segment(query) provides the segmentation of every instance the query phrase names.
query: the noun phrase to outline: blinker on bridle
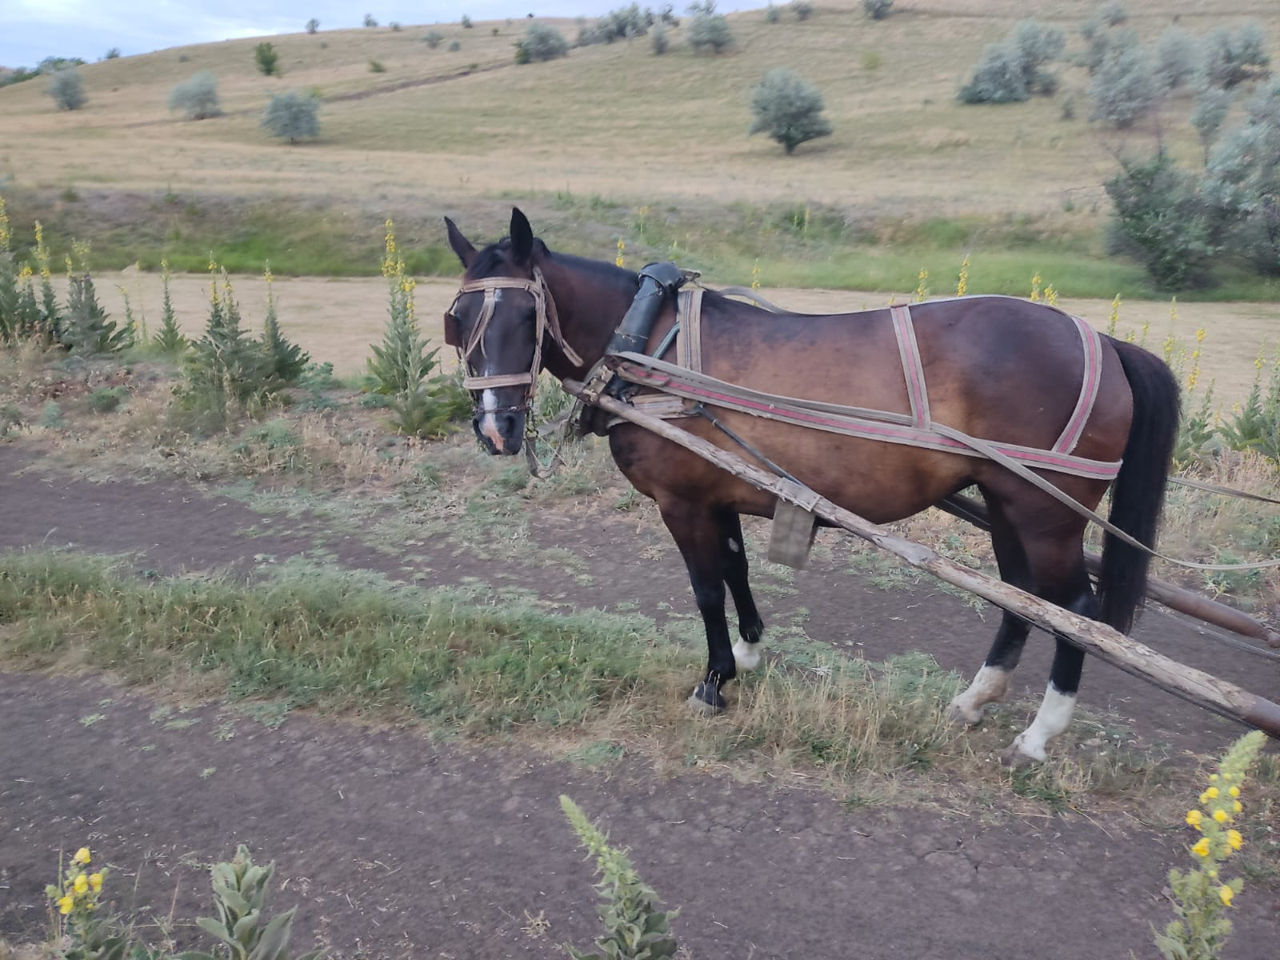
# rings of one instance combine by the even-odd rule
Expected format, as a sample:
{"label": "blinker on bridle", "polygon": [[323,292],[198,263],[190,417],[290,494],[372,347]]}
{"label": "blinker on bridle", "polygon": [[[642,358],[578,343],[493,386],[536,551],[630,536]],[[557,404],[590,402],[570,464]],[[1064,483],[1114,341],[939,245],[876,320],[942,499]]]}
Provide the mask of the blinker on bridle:
{"label": "blinker on bridle", "polygon": [[[469,367],[472,354],[478,349],[484,354],[484,336],[495,312],[499,290],[512,289],[525,291],[533,297],[535,308],[534,350],[530,368],[525,372],[464,377],[463,386],[474,394],[486,389],[523,385],[527,387],[523,405],[506,408],[513,412],[526,412],[531,408],[541,363],[543,336],[549,332],[553,341],[571,363],[581,366],[583,361],[564,340],[554,302],[540,269],[534,266],[532,279],[501,277],[487,277],[463,282],[449,309],[444,314],[444,343],[456,348],[461,361]],[[460,320],[454,312],[463,296],[477,292],[485,294],[480,314],[469,337],[463,342]]]}

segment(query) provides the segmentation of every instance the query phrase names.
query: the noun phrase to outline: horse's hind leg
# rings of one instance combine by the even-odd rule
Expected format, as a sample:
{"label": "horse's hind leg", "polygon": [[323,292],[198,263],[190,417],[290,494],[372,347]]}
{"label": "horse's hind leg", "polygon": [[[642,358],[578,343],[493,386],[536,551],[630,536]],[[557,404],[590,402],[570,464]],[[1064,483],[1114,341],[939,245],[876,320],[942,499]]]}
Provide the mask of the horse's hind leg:
{"label": "horse's hind leg", "polygon": [[[1056,537],[1044,537],[1025,545],[1038,595],[1070,611],[1092,619],[1098,619],[1100,609],[1084,564],[1081,536],[1083,531],[1079,529],[1073,534]],[[1069,726],[1074,712],[1085,653],[1060,635],[1055,635],[1056,648],[1046,692],[1032,724],[1015,738],[1007,757],[1012,760],[1045,760],[1048,741],[1065,731]]]}
{"label": "horse's hind leg", "polygon": [[748,582],[748,563],[739,514],[727,509],[719,512],[718,517],[723,566],[723,577],[733,598],[738,621],[740,639],[733,643],[732,650],[737,670],[754,670],[760,663],[760,646],[764,625],[756,607]]}
{"label": "horse's hind leg", "polygon": [[[708,662],[703,681],[696,686],[690,701],[695,707],[716,710],[726,706],[719,689],[737,674],[725,610],[726,567],[723,525],[716,509],[682,500],[661,498],[658,502],[661,515],[686,564],[697,606],[704,622],[708,648]],[[745,560],[742,565],[742,578],[745,586]]]}
{"label": "horse's hind leg", "polygon": [[[1002,701],[1007,693],[1012,672],[1019,662],[1030,627],[1027,620],[1005,610],[999,628],[983,664],[966,690],[953,699],[948,710],[953,718],[969,724],[980,723],[986,704]],[[992,500],[989,512],[992,542],[1002,581],[1023,589],[1032,589],[1027,559],[1021,545],[996,501]]]}

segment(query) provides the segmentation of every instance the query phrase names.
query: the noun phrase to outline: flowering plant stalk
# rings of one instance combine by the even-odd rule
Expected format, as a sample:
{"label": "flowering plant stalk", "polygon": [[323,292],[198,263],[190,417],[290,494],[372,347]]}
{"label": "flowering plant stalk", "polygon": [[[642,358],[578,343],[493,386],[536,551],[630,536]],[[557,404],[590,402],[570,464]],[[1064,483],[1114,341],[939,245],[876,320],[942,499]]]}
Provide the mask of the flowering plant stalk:
{"label": "flowering plant stalk", "polygon": [[1222,759],[1217,772],[1209,775],[1207,789],[1200,795],[1198,806],[1187,812],[1185,822],[1200,835],[1188,849],[1194,863],[1193,868],[1185,872],[1173,868],[1168,874],[1175,917],[1153,940],[1165,960],[1217,960],[1233,926],[1226,912],[1244,887],[1241,877],[1225,878],[1222,874],[1223,864],[1244,845],[1242,835],[1231,825],[1244,809],[1240,798],[1245,777],[1263,745],[1264,735],[1255,730],[1237,740]]}
{"label": "flowering plant stalk", "polygon": [[86,847],[80,847],[63,871],[58,883],[46,885],[46,893],[56,909],[60,935],[65,938],[66,946],[61,955],[66,960],[118,960],[123,957],[128,946],[128,938],[120,935],[112,918],[101,912],[101,894],[108,870],[92,870],[91,851]]}

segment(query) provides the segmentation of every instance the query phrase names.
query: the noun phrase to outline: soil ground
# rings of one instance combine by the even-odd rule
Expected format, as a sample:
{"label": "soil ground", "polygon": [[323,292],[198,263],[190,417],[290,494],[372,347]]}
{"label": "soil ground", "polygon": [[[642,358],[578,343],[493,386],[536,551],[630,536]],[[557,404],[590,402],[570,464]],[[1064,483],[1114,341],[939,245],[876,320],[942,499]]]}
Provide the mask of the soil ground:
{"label": "soil ground", "polygon": [[[681,945],[691,957],[1022,960],[1155,957],[1149,930],[1171,916],[1162,892],[1168,868],[1186,862],[1183,832],[1150,827],[1138,811],[1097,821],[1071,813],[1018,816],[889,804],[850,808],[817,791],[693,772],[663,778],[626,758],[601,770],[512,751],[432,742],[413,726],[374,729],[337,719],[223,703],[179,705],[159,691],[124,690],[106,677],[8,673],[0,678],[0,937],[41,940],[47,930],[42,886],[54,878],[59,851],[88,843],[113,869],[113,895],[160,919],[208,914],[206,866],[246,842],[260,861],[277,860],[276,907],[298,906],[294,943],[317,942],[342,957],[525,958],[558,956],[565,941],[585,946],[595,933],[591,870],[556,801],[566,793],[630,852],[641,874],[680,914],[675,926]],[[196,572],[310,555],[403,577],[407,566],[429,571],[432,584],[509,578],[557,603],[586,608],[635,601],[643,612],[693,609],[675,548],[650,527],[625,520],[550,518],[535,531],[539,541],[579,552],[593,571],[589,582],[518,562],[499,566],[447,544],[377,549],[346,528],[327,529],[322,517],[265,516],[215,491],[178,482],[88,482],[14,444],[0,446],[0,550],[49,545],[129,556],[137,570]],[[779,624],[802,602],[808,635],[857,648],[873,659],[916,648],[967,674],[977,667],[995,624],[927,583],[884,591],[853,582],[847,569],[817,562],[797,579],[796,597],[764,597],[765,618]],[[1168,743],[1175,758],[1220,752],[1239,729],[1102,664],[1088,664],[1081,702],[1129,718],[1143,737]],[[1136,636],[1171,655],[1273,698],[1280,689],[1278,672],[1208,644],[1195,627],[1152,610]],[[1240,896],[1228,957],[1265,960],[1280,941],[1280,889],[1257,884]],[[1051,645],[1033,637],[1018,677],[1022,695],[1042,689]]]}

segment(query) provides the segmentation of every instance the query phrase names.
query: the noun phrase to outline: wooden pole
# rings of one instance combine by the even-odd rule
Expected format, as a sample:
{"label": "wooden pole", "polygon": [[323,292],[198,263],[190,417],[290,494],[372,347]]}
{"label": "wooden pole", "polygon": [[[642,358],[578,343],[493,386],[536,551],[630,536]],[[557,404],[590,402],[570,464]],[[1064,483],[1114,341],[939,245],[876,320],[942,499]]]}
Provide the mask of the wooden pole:
{"label": "wooden pole", "polygon": [[[609,413],[643,427],[705,458],[728,472],[788,502],[794,503],[952,584],[973,593],[1058,635],[1117,667],[1211,711],[1259,729],[1280,740],[1280,705],[1197,669],[1179,663],[1099,622],[1084,618],[1026,592],[938,555],[931,549],[898,536],[804,488],[766,472],[733,453],[662,420],[637,411],[634,407],[602,394],[595,403]],[[568,393],[581,397],[582,383],[566,379],[563,384]]]}

